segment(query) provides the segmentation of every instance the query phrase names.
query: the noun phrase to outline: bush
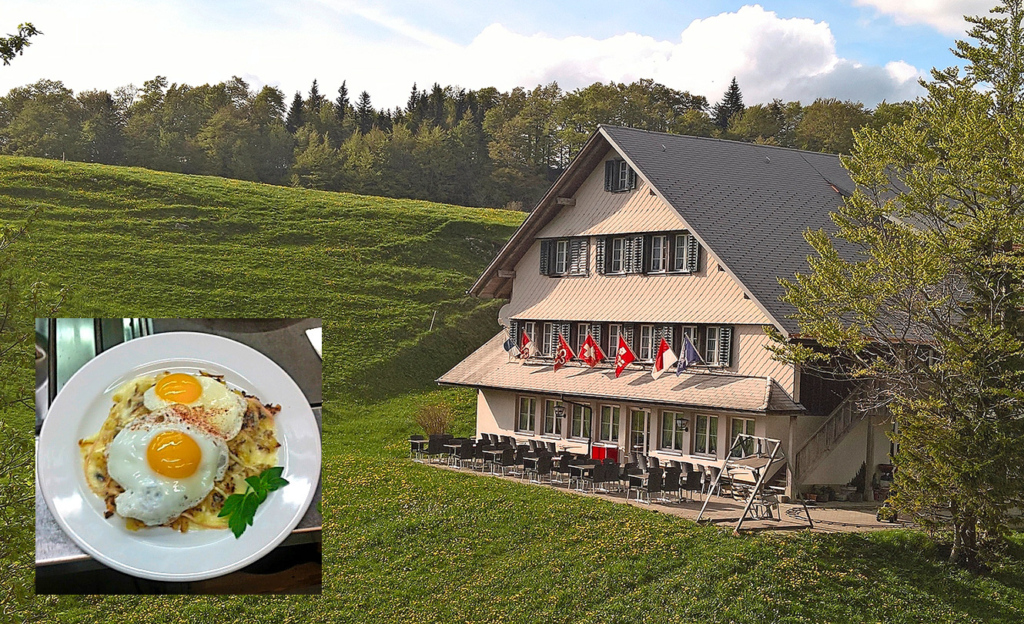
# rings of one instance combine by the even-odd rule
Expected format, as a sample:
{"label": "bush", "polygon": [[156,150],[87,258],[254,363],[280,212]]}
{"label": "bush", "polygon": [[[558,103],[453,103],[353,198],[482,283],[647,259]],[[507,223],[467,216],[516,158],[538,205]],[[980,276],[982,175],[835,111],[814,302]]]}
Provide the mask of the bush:
{"label": "bush", "polygon": [[422,406],[417,413],[415,419],[416,424],[422,428],[427,435],[440,434],[449,432],[455,420],[455,413],[451,406],[446,402],[441,402]]}

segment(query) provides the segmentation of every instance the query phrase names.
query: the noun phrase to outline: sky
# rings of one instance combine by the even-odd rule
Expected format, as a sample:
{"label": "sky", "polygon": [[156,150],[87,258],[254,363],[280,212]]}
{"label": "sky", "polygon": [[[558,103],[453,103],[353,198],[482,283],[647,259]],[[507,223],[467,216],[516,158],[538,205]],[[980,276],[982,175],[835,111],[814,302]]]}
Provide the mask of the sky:
{"label": "sky", "polygon": [[911,99],[924,93],[917,81],[932,69],[963,64],[949,51],[968,29],[961,16],[985,14],[997,0],[766,0],[762,2],[639,0],[586,0],[493,2],[489,0],[383,0],[371,3],[346,0],[5,0],[0,7],[0,32],[13,33],[20,22],[31,22],[42,32],[20,58],[0,70],[0,94],[41,79],[59,80],[75,91],[137,86],[161,74],[171,83],[212,84],[240,76],[255,90],[267,85],[280,88],[289,100],[296,91],[306,94],[315,78],[321,92],[333,98],[344,80],[353,101],[365,89],[378,109],[404,105],[414,82],[421,88],[437,83],[472,89],[492,86],[504,91],[556,81],[566,92],[600,81],[630,82],[643,77],[717,101],[735,75],[747,105],[776,99],[809,103],[820,96],[854,100],[873,106],[879,102]]}

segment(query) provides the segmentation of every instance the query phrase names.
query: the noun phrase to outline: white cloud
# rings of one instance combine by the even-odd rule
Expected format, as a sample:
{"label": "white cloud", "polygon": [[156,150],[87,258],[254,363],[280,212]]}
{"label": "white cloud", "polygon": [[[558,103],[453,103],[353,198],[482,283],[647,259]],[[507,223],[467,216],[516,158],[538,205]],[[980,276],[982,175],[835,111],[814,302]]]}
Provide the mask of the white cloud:
{"label": "white cloud", "polygon": [[269,0],[250,2],[241,16],[201,2],[102,0],[87,3],[52,0],[11,0],[6,14],[35,23],[44,33],[10,67],[0,68],[0,92],[44,78],[60,80],[77,92],[91,88],[112,89],[130,82],[138,85],[160,73],[173,82],[193,84],[215,83],[239,74],[257,88],[267,84],[280,87],[289,97],[296,91],[307,92],[314,78],[330,98],[344,79],[353,99],[362,90],[369,91],[377,107],[403,106],[413,81],[423,88],[436,81],[474,89],[492,85],[502,90],[557,81],[566,90],[606,81],[628,82],[644,77],[718,101],[733,76],[737,76],[747,104],[777,99],[810,101],[819,96],[859,100],[870,106],[883,99],[892,101],[920,95],[917,69],[899,59],[882,66],[866,66],[837,56],[835,39],[828,24],[808,19],[784,19],[756,5],[691,22],[674,41],[629,32],[602,39],[580,36],[556,37],[543,33],[521,34],[497,22],[486,27],[467,43],[457,43],[383,9],[345,0],[306,0],[286,7]]}
{"label": "white cloud", "polygon": [[855,5],[872,7],[882,14],[893,16],[897,24],[904,25],[919,23],[928,24],[946,35],[962,35],[966,32],[967,24],[963,19],[963,15],[988,15],[988,10],[994,6],[994,0],[854,0]]}

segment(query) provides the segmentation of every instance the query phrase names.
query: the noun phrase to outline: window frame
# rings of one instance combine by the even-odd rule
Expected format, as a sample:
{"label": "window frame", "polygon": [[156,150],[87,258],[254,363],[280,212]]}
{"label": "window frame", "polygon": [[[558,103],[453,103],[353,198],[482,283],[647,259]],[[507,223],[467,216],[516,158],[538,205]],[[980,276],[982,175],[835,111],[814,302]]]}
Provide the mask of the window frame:
{"label": "window frame", "polygon": [[[662,423],[661,430],[661,436],[659,440],[659,450],[663,451],[684,453],[686,448],[684,434],[688,431],[685,424],[681,427],[677,427],[677,422],[678,418],[683,417],[684,421],[688,421],[686,413],[681,411],[663,410],[661,412]],[[666,424],[671,425],[666,428]]]}
{"label": "window frame", "polygon": [[689,242],[692,235],[687,232],[673,234],[673,246],[672,271],[682,273],[690,273],[688,258]]}
{"label": "window frame", "polygon": [[650,263],[648,273],[657,274],[668,272],[670,257],[668,244],[669,234],[655,234],[651,236]]}
{"label": "window frame", "polygon": [[[600,407],[600,417],[598,429],[598,441],[618,443],[620,438],[621,414],[621,405],[603,404]],[[608,423],[610,431],[609,437],[605,438],[605,409],[609,410],[609,418]]]}
{"label": "window frame", "polygon": [[[568,436],[570,439],[583,440],[591,439],[592,435],[593,409],[591,404],[572,403]],[[579,423],[579,427],[577,429],[577,423]]]}
{"label": "window frame", "polygon": [[[654,339],[654,326],[649,324],[639,325],[638,347],[636,352],[638,361],[645,362],[652,362],[655,356]],[[645,329],[647,334],[646,339],[646,348],[645,345]]]}
{"label": "window frame", "polygon": [[[610,239],[611,247],[609,269],[606,273],[616,275],[625,274],[625,245],[626,237],[613,237]],[[618,246],[618,259],[616,259],[616,246]],[[616,270],[616,261],[619,264]]]}
{"label": "window frame", "polygon": [[[751,417],[746,417],[734,416],[730,418],[729,439],[729,449],[733,447],[739,434],[756,435],[756,419]],[[744,448],[745,454],[750,455],[753,451],[752,445],[750,448]],[[736,423],[744,423],[741,427],[741,431],[736,432]],[[735,451],[732,457],[739,457],[744,456]],[[748,442],[752,442],[750,439]]]}
{"label": "window frame", "polygon": [[707,365],[712,366],[719,366],[720,327],[715,325],[710,325],[705,328],[704,352],[702,355]]}
{"label": "window frame", "polygon": [[[718,433],[719,419],[718,415],[710,414],[696,414],[694,420],[694,434],[692,438],[693,455],[703,455],[717,458],[718,450]],[[701,427],[702,421],[704,426],[704,434],[701,433]],[[703,434],[703,444],[698,444]],[[712,449],[712,440],[714,443]]]}
{"label": "window frame", "polygon": [[[516,433],[527,433],[532,435],[536,435],[536,411],[537,397],[525,395],[520,395],[519,397],[515,426]],[[529,418],[529,428],[522,428],[524,412],[523,409],[524,401],[528,401],[530,405]]]}
{"label": "window frame", "polygon": [[570,241],[566,238],[554,240],[555,246],[552,270],[552,275],[564,276],[568,273],[570,261]]}
{"label": "window frame", "polygon": [[577,357],[586,340],[586,336],[589,335],[590,325],[587,323],[577,323],[576,342],[575,349]]}
{"label": "window frame", "polygon": [[543,357],[552,357],[553,341],[553,334],[555,331],[555,323],[551,322],[542,322],[542,333],[540,345],[540,355]]}
{"label": "window frame", "polygon": [[607,332],[608,340],[608,347],[605,353],[605,359],[608,360],[614,361],[617,353],[618,338],[623,335],[622,333],[623,325],[620,323],[609,323]]}
{"label": "window frame", "polygon": [[[543,409],[541,435],[548,437],[556,437],[561,438],[561,423],[555,415],[555,408],[563,403],[557,399],[547,398],[543,398]],[[549,424],[551,425],[549,430]]]}

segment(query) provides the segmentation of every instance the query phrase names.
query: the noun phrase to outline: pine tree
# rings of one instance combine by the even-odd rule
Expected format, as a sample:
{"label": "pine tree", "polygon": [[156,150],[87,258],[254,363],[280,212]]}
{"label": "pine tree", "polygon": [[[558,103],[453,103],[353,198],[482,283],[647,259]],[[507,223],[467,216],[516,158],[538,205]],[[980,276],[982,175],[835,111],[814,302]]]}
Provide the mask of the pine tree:
{"label": "pine tree", "polygon": [[350,105],[346,81],[344,81],[338,90],[338,96],[334,101],[335,114],[339,122],[343,122],[347,111]]}
{"label": "pine tree", "polygon": [[376,120],[376,114],[372,106],[369,93],[366,91],[362,91],[356,105],[356,121],[360,134],[366,135],[373,127]]}
{"label": "pine tree", "polygon": [[727,129],[731,118],[735,115],[742,113],[745,108],[743,103],[742,96],[737,80],[733,77],[730,85],[723,96],[722,100],[713,107],[713,111],[712,118],[714,123],[723,130]]}
{"label": "pine tree", "polygon": [[317,80],[314,78],[307,100],[307,107],[312,116],[318,116],[323,105],[326,101],[326,98],[319,92]]}
{"label": "pine tree", "polygon": [[298,129],[304,125],[303,104],[303,99],[300,93],[296,92],[287,114],[285,126],[289,133],[295,134]]}

